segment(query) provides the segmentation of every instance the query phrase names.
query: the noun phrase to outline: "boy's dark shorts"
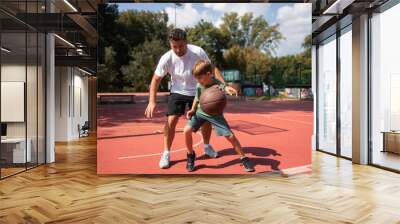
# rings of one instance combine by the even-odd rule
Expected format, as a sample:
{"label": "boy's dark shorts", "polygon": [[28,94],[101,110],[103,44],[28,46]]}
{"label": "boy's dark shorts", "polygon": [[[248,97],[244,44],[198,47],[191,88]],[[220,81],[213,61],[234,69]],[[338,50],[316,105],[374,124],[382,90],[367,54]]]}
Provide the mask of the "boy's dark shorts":
{"label": "boy's dark shorts", "polygon": [[201,126],[206,122],[210,122],[213,126],[218,136],[230,136],[233,134],[228,124],[223,115],[212,116],[208,116],[201,113],[196,112],[196,114],[191,117],[187,124],[191,127],[192,127],[194,132],[198,131]]}
{"label": "boy's dark shorts", "polygon": [[194,100],[194,96],[188,96],[176,93],[171,93],[168,97],[168,106],[167,116],[172,115],[184,115],[185,113],[185,109],[187,106],[189,111],[190,110],[192,106]]}

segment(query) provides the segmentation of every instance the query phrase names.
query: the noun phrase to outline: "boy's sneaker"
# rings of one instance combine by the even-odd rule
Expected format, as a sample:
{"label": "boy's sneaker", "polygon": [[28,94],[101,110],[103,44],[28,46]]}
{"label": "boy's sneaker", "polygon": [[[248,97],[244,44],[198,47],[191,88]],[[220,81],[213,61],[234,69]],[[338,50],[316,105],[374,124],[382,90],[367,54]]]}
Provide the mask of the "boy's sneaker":
{"label": "boy's sneaker", "polygon": [[161,169],[165,169],[169,167],[170,159],[170,152],[168,151],[164,151],[162,155],[161,156],[160,163],[159,161],[159,166]]}
{"label": "boy's sneaker", "polygon": [[251,162],[250,163],[250,159],[247,157],[243,157],[242,159],[241,157],[241,162],[244,167],[247,173],[248,172],[254,172],[255,170]]}
{"label": "boy's sneaker", "polygon": [[186,167],[188,172],[190,172],[194,171],[195,165],[195,163],[196,155],[194,151],[193,152],[192,154],[187,154],[187,165]]}
{"label": "boy's sneaker", "polygon": [[205,145],[204,147],[204,151],[205,155],[206,155],[212,158],[216,158],[218,157],[218,153],[215,151],[211,145]]}

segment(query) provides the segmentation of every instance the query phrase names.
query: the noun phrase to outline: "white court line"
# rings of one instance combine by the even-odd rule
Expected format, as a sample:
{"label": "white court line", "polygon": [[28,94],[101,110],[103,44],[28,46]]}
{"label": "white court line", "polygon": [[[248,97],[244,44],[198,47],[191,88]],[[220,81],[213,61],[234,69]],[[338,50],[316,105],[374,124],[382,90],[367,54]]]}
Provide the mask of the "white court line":
{"label": "white court line", "polygon": [[290,116],[300,116],[311,117],[315,115],[296,115],[290,114]]}
{"label": "white court line", "polygon": [[[164,153],[156,153],[152,154],[146,154],[142,155],[130,156],[119,157],[118,159],[122,160],[123,159],[130,159],[141,158],[155,156],[159,156],[163,154]],[[186,150],[186,147],[178,149],[174,150],[171,150],[170,153],[173,153],[182,151]],[[194,148],[198,146],[203,143],[203,139],[201,137],[201,140],[192,147]],[[156,133],[162,133],[162,131],[161,130],[157,130]],[[198,132],[197,134],[201,136],[202,135]]]}
{"label": "white court line", "polygon": [[164,125],[164,124],[162,125],[137,125],[128,127],[124,126],[116,127],[100,127],[100,129],[117,129],[115,128],[122,129],[134,129],[144,127],[159,127]]}
{"label": "white court line", "polygon": [[[258,115],[269,119],[277,119],[289,121],[295,122],[308,125],[313,125],[313,124],[309,122],[305,122],[297,120],[289,119],[282,118],[271,115]],[[237,115],[245,115],[247,114],[234,114]],[[248,116],[248,114],[246,115]]]}
{"label": "white court line", "polygon": [[312,123],[300,121],[296,120],[288,119],[277,117],[270,117],[272,116],[268,117],[272,119],[277,119],[289,121],[300,123],[308,125],[314,125]]}

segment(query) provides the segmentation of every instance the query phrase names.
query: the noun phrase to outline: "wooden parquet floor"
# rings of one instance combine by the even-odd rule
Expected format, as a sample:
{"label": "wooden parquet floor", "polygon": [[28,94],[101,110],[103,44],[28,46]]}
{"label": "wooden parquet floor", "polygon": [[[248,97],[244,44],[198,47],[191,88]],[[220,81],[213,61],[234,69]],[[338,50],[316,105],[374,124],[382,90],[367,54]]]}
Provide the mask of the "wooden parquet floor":
{"label": "wooden parquet floor", "polygon": [[286,178],[276,174],[249,176],[137,176],[130,175],[96,176],[96,142],[94,136],[80,141],[57,145],[56,163],[40,167],[7,179],[0,181],[0,223],[114,223],[222,223],[366,223],[377,224],[400,223],[400,175],[372,167],[355,165],[348,161],[318,152],[313,153],[313,172]]}

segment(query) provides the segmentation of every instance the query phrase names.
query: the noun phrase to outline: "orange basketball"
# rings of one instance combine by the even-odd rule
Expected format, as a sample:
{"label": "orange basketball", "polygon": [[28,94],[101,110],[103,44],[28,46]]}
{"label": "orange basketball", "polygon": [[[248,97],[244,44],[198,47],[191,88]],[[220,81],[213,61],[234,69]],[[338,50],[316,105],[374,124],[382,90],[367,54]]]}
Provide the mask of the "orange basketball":
{"label": "orange basketball", "polygon": [[218,85],[214,85],[204,90],[200,96],[200,100],[199,101],[201,109],[206,113],[210,115],[218,115],[222,114],[225,107],[227,103],[227,100],[224,89],[220,89]]}

